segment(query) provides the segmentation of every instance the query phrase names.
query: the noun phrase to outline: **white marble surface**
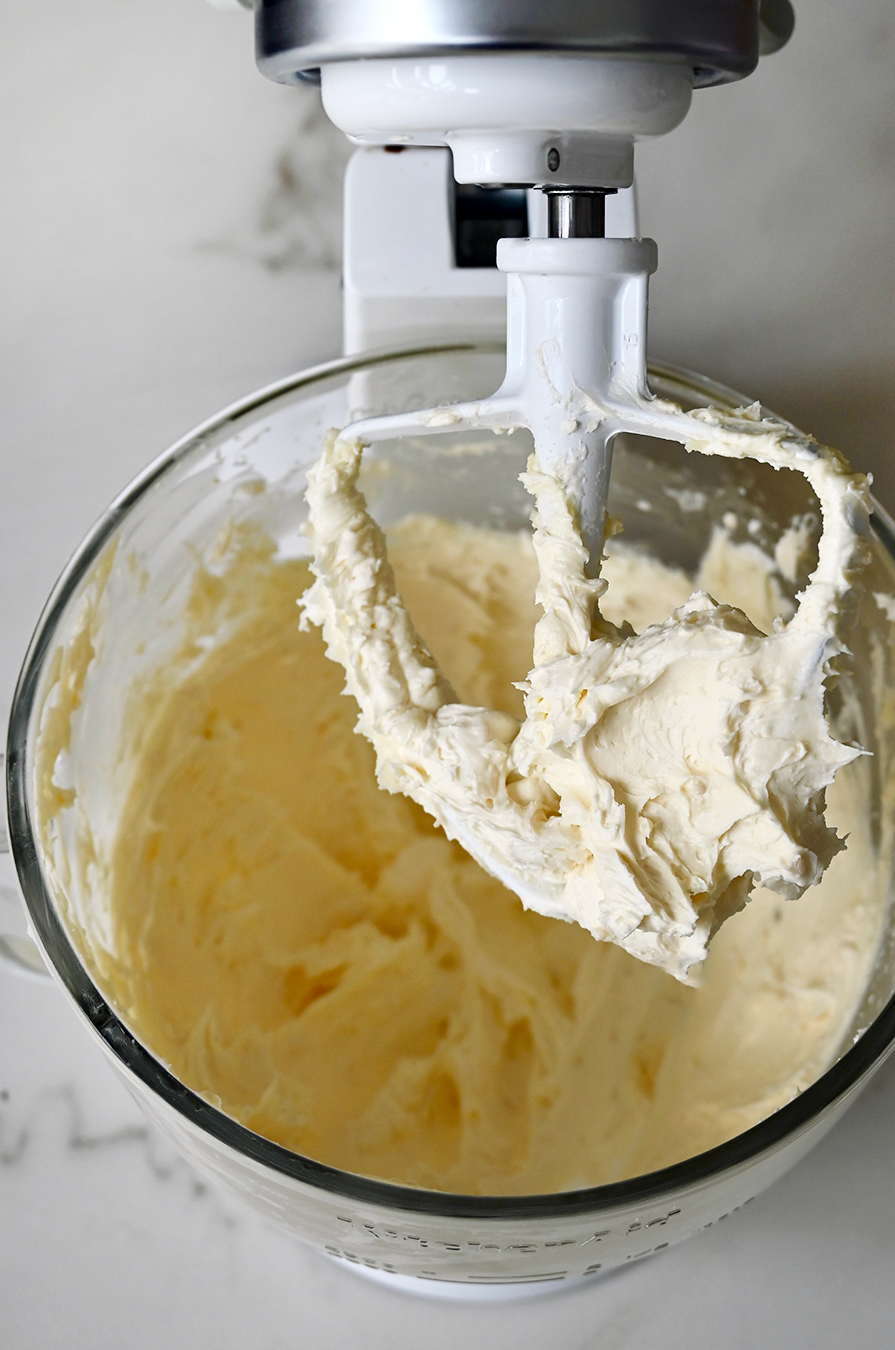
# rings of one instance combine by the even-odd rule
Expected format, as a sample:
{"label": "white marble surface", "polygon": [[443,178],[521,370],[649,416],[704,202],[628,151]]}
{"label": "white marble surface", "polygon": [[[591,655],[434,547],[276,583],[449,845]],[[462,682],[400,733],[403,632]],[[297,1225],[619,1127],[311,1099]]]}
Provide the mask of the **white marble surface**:
{"label": "white marble surface", "polygon": [[[0,511],[0,709],[8,707],[18,666],[43,599],[73,546],[116,491],[171,439],[223,403],[293,368],[335,353],[339,345],[337,250],[341,145],[316,119],[313,95],[269,86],[253,71],[249,17],[217,13],[196,0],[45,0],[41,6],[5,6],[0,88],[2,428]],[[55,986],[0,970],[0,1345],[11,1350],[94,1347],[366,1347],[455,1346],[718,1350],[890,1346],[895,1315],[895,1063],[884,1069],[841,1126],[789,1178],[726,1223],[658,1259],[585,1289],[497,1307],[454,1306],[393,1294],[313,1255],[202,1183],[148,1129]],[[657,349],[765,396],[878,469],[880,495],[893,501],[887,449],[894,404],[895,30],[891,0],[799,0],[796,42],[740,88],[702,93],[682,130],[640,155],[644,226],[660,239],[662,267],[655,289],[654,327]]]}

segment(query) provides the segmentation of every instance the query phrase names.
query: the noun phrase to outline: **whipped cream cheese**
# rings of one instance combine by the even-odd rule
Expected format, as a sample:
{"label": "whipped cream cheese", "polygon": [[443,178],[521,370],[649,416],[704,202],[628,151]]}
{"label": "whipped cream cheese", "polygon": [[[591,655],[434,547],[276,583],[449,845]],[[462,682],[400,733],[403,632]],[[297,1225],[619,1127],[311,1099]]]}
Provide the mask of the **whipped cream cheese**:
{"label": "whipped cream cheese", "polygon": [[755,460],[804,473],[819,500],[823,525],[815,571],[792,616],[763,631],[740,609],[698,589],[662,620],[637,631],[609,621],[599,608],[607,580],[590,578],[575,506],[576,485],[561,462],[546,472],[533,454],[523,481],[535,500],[533,545],[538,567],[533,666],[523,684],[524,717],[461,700],[410,618],[388,560],[386,542],[357,486],[362,445],[332,432],[312,473],[307,496],[316,581],[303,599],[304,622],[321,626],[329,654],[346,671],[346,687],[361,709],[357,727],[375,747],[379,784],[414,799],[487,870],[543,915],[576,921],[593,935],[692,983],[715,931],[761,886],[791,900],[816,883],[843,843],[824,821],[824,793],[838,771],[862,752],[830,735],[823,704],[832,661],[845,651],[842,635],[854,573],[863,560],[869,510],[866,479],[852,474],[840,456],[752,407],[729,416],[710,409],[689,414],[657,400],[657,411],[680,431],[687,450]]}
{"label": "whipped cream cheese", "polygon": [[[376,787],[374,749],[353,731],[357,711],[316,630],[297,632],[295,598],[312,581],[306,561],[278,559],[267,541],[229,530],[209,570],[196,567],[182,642],[150,681],[131,688],[120,752],[129,772],[108,854],[81,825],[78,840],[97,884],[86,912],[85,960],[126,1025],[187,1085],[256,1132],[307,1156],[349,1171],[464,1194],[534,1194],[612,1182],[691,1157],[753,1126],[815,1080],[843,1048],[870,977],[886,908],[889,850],[872,839],[873,761],[864,756],[845,768],[830,790],[829,815],[850,843],[798,905],[763,890],[713,941],[700,989],[687,987],[573,924],[555,922],[523,907],[406,797]],[[389,550],[403,600],[462,700],[522,720],[521,680],[532,659],[537,565],[531,538],[416,515],[389,529]],[[690,597],[692,577],[612,540],[604,612],[614,624],[655,625]],[[736,544],[719,526],[695,581],[767,630],[784,604],[754,543]],[[47,752],[59,745],[54,717]],[[90,660],[83,641],[71,659]]]}

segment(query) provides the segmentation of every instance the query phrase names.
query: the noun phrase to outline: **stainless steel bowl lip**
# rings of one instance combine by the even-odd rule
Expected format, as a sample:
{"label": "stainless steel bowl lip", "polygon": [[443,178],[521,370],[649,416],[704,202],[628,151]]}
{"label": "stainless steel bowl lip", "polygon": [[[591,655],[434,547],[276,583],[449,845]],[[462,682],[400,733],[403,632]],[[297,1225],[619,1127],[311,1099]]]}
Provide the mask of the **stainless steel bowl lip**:
{"label": "stainless steel bowl lip", "polygon": [[[810,1087],[761,1123],[715,1148],[664,1169],[608,1185],[565,1192],[526,1196],[470,1196],[412,1188],[345,1172],[290,1151],[258,1135],[222,1113],[184,1085],[140,1043],[106,1001],[82,963],[61,922],[41,866],[27,788],[29,765],[27,734],[36,703],[41,674],[62,616],[84,573],[123,520],[130,508],[189,452],[255,410],[305,386],[350,374],[359,368],[427,355],[460,351],[499,352],[499,344],[458,343],[425,347],[393,348],[331,361],[289,376],[239,400],[183,437],[146,468],[113,502],[76,551],[50,595],[29,646],[15,692],[8,732],[6,771],[8,825],[11,848],[32,925],[51,970],[97,1036],[134,1077],[217,1141],[256,1163],[342,1199],[415,1214],[461,1219],[542,1220],[605,1212],[658,1201],[704,1185],[724,1173],[771,1154],[854,1091],[895,1046],[895,996],[849,1050]],[[747,401],[731,389],[676,366],[651,364],[650,373],[704,398],[707,393],[731,409]],[[895,560],[895,523],[875,502],[871,528]]]}

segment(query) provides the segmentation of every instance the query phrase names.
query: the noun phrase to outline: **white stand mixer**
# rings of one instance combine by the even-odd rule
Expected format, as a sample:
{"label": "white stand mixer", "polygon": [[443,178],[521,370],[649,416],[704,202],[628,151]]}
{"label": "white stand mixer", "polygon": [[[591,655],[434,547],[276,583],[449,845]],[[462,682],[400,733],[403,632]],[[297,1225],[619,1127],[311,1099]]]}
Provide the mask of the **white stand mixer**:
{"label": "white stand mixer", "polygon": [[[25,749],[32,741],[26,699],[37,686],[33,656],[19,702],[18,739],[13,740],[13,823],[19,832],[22,870],[39,933],[76,1002],[151,1113],[208,1174],[225,1178],[262,1210],[313,1241],[320,1249],[393,1282],[405,1277],[473,1291],[582,1278],[661,1248],[711,1222],[751,1197],[808,1148],[807,1124],[822,1134],[872,1060],[889,1046],[887,1025],[849,1052],[832,1085],[793,1102],[755,1139],[739,1142],[723,1157],[611,1196],[507,1205],[438,1201],[415,1190],[395,1196],[385,1184],[327,1173],[322,1185],[313,1161],[289,1156],[198,1099],[139,1047],[91,983],[63,938],[49,892],[40,892],[39,856],[21,825],[29,780]],[[509,239],[516,291],[545,299],[540,332],[550,319],[552,277],[542,262],[561,247],[574,262],[595,293],[632,300],[633,318],[607,303],[602,331],[612,340],[604,353],[582,344],[572,375],[587,388],[608,398],[637,393],[643,343],[612,349],[642,318],[650,250],[626,239],[560,238],[533,242],[544,249],[534,273],[523,272],[527,241]],[[351,169],[357,188],[367,170],[393,174],[396,190],[383,209],[399,219],[410,207],[396,187],[403,174],[430,172],[432,235],[415,230],[419,255],[428,241],[440,249],[435,297],[456,314],[452,337],[462,337],[464,309],[475,302],[476,323],[495,323],[504,274],[487,267],[458,267],[451,231],[453,183],[447,172],[448,145],[421,145],[395,156],[376,146],[361,150]],[[258,423],[246,427],[247,406],[222,417],[190,442],[196,458],[186,463],[185,447],[149,473],[113,511],[63,582],[70,599],[125,511],[174,479],[183,464],[184,481],[206,517],[210,492],[221,487],[214,437],[234,442],[238,482],[244,445],[257,443]],[[354,270],[355,341],[374,330],[387,340],[389,313],[423,327],[427,298],[424,264],[413,271],[414,291],[389,270],[388,229],[382,225],[377,292],[372,267]],[[568,235],[576,210],[595,229],[594,200],[569,192],[559,194],[556,228],[561,231],[566,206]],[[296,423],[306,427],[309,438],[329,422],[307,413],[304,404],[281,437],[286,462],[294,458]],[[65,635],[55,624],[64,607],[56,597],[34,651],[52,654]],[[505,397],[520,399],[532,358],[524,352],[510,367],[520,378],[505,385]],[[606,228],[611,235],[635,236],[637,228],[611,221],[625,190],[608,198]],[[349,237],[362,242],[365,223],[359,195],[349,206]],[[103,731],[111,720],[108,700],[93,698],[95,724]],[[170,521],[157,527],[167,557]],[[755,9],[743,3],[736,11],[752,21]],[[192,472],[201,456],[207,477]],[[529,417],[540,410],[527,394]],[[156,606],[144,596],[141,603],[151,614]],[[556,287],[565,287],[567,272],[560,272]],[[129,590],[122,608],[133,613]],[[792,1143],[784,1161],[781,1140]],[[289,396],[281,388],[269,401]],[[234,506],[228,489],[226,511]]]}

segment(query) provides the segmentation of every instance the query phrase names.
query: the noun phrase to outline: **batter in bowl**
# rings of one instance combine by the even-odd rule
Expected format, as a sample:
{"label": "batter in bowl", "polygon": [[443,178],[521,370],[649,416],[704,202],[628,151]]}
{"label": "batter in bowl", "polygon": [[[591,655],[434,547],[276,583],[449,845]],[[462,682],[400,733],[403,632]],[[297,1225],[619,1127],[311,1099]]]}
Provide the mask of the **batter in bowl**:
{"label": "batter in bowl", "polygon": [[[373,749],[354,729],[358,712],[316,629],[300,634],[295,602],[311,578],[306,562],[279,562],[262,540],[241,539],[212,583],[201,572],[194,583],[207,632],[217,604],[239,620],[182,678],[175,662],[169,688],[132,712],[145,720],[140,767],[123,812],[110,872],[114,961],[104,982],[132,1029],[186,1084],[261,1135],[339,1168],[413,1185],[469,1194],[543,1193],[615,1181],[684,1159],[732,1137],[767,1116],[818,1077],[837,1054],[869,978],[881,930],[884,897],[863,815],[865,759],[846,766],[829,793],[828,818],[850,842],[798,904],[762,891],[716,935],[698,988],[690,988],[573,925],[532,913],[441,833],[417,804],[376,787]],[[530,537],[412,516],[389,533],[389,552],[408,610],[461,699],[520,717],[522,681],[531,663],[536,565]],[[619,546],[607,562],[603,613],[640,631],[689,597],[693,579]],[[770,563],[717,532],[697,581],[720,601],[738,604],[764,633],[783,606]]]}

